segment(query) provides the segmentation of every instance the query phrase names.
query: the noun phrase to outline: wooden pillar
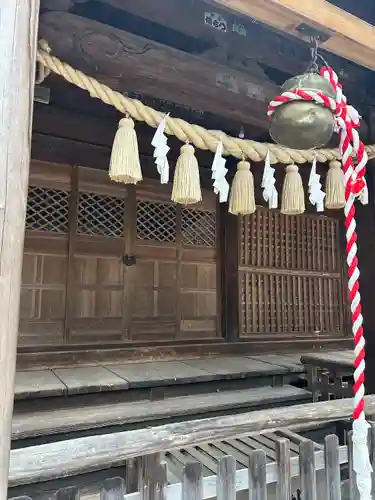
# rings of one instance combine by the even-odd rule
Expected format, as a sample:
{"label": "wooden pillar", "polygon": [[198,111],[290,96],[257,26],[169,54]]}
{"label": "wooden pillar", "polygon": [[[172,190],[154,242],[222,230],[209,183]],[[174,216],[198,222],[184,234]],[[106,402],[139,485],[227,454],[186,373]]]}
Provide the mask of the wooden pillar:
{"label": "wooden pillar", "polygon": [[238,341],[239,337],[239,285],[238,280],[239,272],[238,268],[239,264],[239,247],[240,243],[239,236],[239,217],[229,214],[227,204],[220,204],[220,250],[221,254],[220,258],[221,266],[221,320],[223,332],[227,341],[232,342]]}
{"label": "wooden pillar", "polygon": [[[362,303],[364,322],[364,331],[366,343],[366,356],[365,387],[367,393],[375,394],[375,160],[370,160],[368,164],[366,177],[369,191],[369,205],[363,206],[360,202],[356,202],[356,216],[358,240],[358,254],[360,274],[360,291]],[[370,110],[368,117],[369,133],[369,143],[375,143],[375,110]]]}
{"label": "wooden pillar", "polygon": [[7,489],[14,389],[14,382],[19,316],[20,285],[25,227],[25,215],[29,169],[36,48],[39,6],[39,0],[1,0],[0,5],[0,182],[0,361],[0,500],[7,499]]}

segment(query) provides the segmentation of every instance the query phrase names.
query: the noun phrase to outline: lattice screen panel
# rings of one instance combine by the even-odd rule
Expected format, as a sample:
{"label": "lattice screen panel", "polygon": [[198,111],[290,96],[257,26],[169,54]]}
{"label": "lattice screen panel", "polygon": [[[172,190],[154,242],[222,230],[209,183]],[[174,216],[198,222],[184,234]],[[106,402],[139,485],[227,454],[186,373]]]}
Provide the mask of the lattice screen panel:
{"label": "lattice screen panel", "polygon": [[137,239],[144,240],[150,240],[160,242],[172,243],[176,241],[176,205],[172,204],[148,201],[137,201]]}
{"label": "lattice screen panel", "polygon": [[337,272],[340,268],[340,257],[338,239],[338,221],[327,217],[306,215],[286,216],[278,212],[259,208],[253,215],[242,219],[241,236],[241,265],[257,268],[271,268]]}
{"label": "lattice screen panel", "polygon": [[181,221],[182,241],[184,245],[190,245],[216,248],[216,214],[213,212],[182,208],[181,215]]}
{"label": "lattice screen panel", "polygon": [[68,231],[69,191],[33,186],[29,186],[28,195],[26,217],[26,229],[30,230],[51,232],[64,233]]}
{"label": "lattice screen panel", "polygon": [[241,336],[268,333],[314,335],[344,333],[344,306],[339,239],[339,226],[337,220],[321,216],[308,215],[286,216],[278,212],[260,208],[251,216],[242,218],[241,223],[240,295]]}
{"label": "lattice screen panel", "polygon": [[124,199],[110,196],[96,194],[96,193],[81,192],[79,196],[77,230],[77,234],[95,235],[109,237],[120,237],[123,235],[124,223]]}
{"label": "lattice screen panel", "polygon": [[273,274],[248,271],[240,272],[241,313],[241,330],[245,335],[274,333],[279,334],[291,334],[313,335],[341,333],[343,331],[342,288],[341,280],[337,278],[287,274]]}

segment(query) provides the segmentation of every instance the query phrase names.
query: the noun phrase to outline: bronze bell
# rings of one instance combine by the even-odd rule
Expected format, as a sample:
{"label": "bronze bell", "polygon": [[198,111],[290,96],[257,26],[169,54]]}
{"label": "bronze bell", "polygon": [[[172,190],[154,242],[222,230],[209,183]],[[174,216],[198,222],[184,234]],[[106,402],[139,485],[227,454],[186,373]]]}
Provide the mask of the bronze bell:
{"label": "bronze bell", "polygon": [[[335,119],[331,110],[311,101],[299,100],[285,103],[279,106],[272,116],[270,127],[270,135],[275,142],[287,147],[295,149],[306,149],[317,148],[325,146],[330,140],[334,131]],[[299,88],[304,90],[321,91],[327,96],[335,100],[335,93],[330,83],[318,74],[314,73],[307,73],[302,75],[296,76],[286,81],[281,88],[281,93]]]}

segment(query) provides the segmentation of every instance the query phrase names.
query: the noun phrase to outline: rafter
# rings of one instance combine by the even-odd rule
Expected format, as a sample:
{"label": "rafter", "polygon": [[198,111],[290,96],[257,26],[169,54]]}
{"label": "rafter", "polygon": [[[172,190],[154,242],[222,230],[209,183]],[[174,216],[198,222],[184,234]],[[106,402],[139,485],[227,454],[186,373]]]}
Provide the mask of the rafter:
{"label": "rafter", "polygon": [[326,33],[330,37],[321,45],[324,49],[337,55],[353,61],[375,71],[375,27],[324,0],[216,0],[211,2],[266,24],[301,39],[305,36],[296,29],[300,24],[305,23]]}

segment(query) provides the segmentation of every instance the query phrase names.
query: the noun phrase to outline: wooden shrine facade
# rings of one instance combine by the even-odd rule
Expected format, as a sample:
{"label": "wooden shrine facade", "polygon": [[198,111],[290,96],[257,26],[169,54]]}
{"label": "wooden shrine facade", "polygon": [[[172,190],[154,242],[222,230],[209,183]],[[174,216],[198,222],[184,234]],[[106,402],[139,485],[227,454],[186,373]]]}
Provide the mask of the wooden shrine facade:
{"label": "wooden shrine facade", "polygon": [[345,337],[346,331],[346,286],[344,282],[339,220],[325,215],[309,214],[288,217],[260,206],[254,215],[240,218],[227,214],[227,207],[219,207],[213,191],[203,190],[203,204],[185,207],[170,202],[170,186],[163,186],[155,180],[146,179],[135,187],[111,183],[106,171],[33,160],[30,172],[21,296],[19,349],[41,349],[76,344],[96,347],[114,344],[135,345],[213,342],[260,341],[291,340],[298,337],[314,340]]}

